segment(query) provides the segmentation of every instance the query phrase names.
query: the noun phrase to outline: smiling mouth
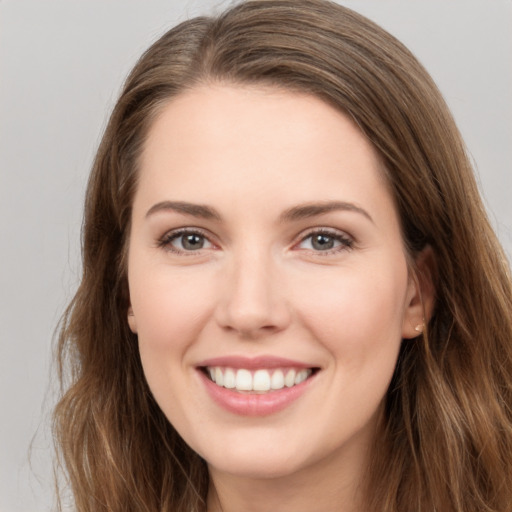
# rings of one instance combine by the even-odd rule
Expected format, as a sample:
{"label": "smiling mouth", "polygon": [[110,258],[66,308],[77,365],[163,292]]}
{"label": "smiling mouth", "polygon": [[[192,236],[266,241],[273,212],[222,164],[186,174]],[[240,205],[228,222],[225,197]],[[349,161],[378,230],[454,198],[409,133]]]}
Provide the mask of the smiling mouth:
{"label": "smiling mouth", "polygon": [[267,393],[277,391],[286,388],[291,388],[305,381],[318,371],[318,368],[285,368],[261,369],[251,370],[242,368],[236,369],[228,367],[216,366],[200,367],[204,374],[214,383],[218,386],[238,392],[243,393]]}

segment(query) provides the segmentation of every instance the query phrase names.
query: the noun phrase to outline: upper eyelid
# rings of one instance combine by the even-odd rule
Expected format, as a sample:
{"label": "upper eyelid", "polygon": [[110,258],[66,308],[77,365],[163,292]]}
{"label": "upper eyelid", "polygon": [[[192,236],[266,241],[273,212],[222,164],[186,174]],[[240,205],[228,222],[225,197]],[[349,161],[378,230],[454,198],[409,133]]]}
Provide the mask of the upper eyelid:
{"label": "upper eyelid", "polygon": [[297,237],[300,241],[316,233],[321,233],[330,235],[336,237],[344,238],[353,241],[355,241],[354,237],[346,231],[336,228],[322,226],[318,227],[315,227],[307,229],[302,232]]}
{"label": "upper eyelid", "polygon": [[306,234],[310,233],[321,232],[329,232],[335,234],[347,234],[348,237],[348,235],[345,231],[338,228],[331,227],[327,226],[313,226],[315,227],[306,228],[302,233]]}
{"label": "upper eyelid", "polygon": [[186,226],[188,227],[183,227],[171,229],[165,232],[159,239],[166,239],[179,236],[183,234],[189,233],[194,234],[199,234],[204,237],[210,239],[213,235],[207,230],[203,228],[191,226]]}

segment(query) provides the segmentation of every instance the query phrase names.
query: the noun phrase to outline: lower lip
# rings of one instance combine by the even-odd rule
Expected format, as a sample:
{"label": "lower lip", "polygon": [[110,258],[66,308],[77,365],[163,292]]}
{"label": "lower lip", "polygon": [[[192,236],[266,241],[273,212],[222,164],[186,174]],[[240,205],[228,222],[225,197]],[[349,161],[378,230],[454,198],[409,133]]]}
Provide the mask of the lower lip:
{"label": "lower lip", "polygon": [[219,386],[210,380],[200,369],[198,372],[210,396],[219,406],[232,413],[244,416],[264,416],[276,413],[286,408],[303,395],[309,386],[314,376],[310,377],[301,383],[288,388],[284,388],[260,394],[254,393],[241,393]]}

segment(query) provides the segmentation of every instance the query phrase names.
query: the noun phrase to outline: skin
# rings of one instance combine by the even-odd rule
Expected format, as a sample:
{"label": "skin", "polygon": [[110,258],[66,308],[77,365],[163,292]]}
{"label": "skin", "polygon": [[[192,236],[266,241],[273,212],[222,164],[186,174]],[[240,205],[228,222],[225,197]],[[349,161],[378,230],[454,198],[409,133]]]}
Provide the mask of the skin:
{"label": "skin", "polygon": [[[431,291],[409,272],[397,214],[377,152],[348,117],[313,96],[271,89],[210,84],[190,90],[167,103],[149,131],[141,161],[140,180],[134,199],[128,259],[128,275],[131,303],[128,318],[131,329],[138,334],[140,353],[147,381],[163,412],[189,445],[207,461],[212,483],[208,503],[209,511],[305,511],[361,510],[360,486],[368,460],[368,450],[377,435],[383,400],[393,372],[402,339],[414,338],[431,303]],[[211,400],[196,367],[203,360],[226,355],[287,357],[320,369],[301,397],[283,410],[263,417],[246,417],[227,411]],[[352,206],[300,217],[282,216],[292,208],[331,201],[343,202]],[[219,218],[205,218],[194,213],[154,206],[166,201],[179,201],[214,208]],[[183,227],[200,231],[203,248],[196,250],[183,246],[183,238],[174,234]],[[332,249],[320,250],[310,237],[327,229]]]}

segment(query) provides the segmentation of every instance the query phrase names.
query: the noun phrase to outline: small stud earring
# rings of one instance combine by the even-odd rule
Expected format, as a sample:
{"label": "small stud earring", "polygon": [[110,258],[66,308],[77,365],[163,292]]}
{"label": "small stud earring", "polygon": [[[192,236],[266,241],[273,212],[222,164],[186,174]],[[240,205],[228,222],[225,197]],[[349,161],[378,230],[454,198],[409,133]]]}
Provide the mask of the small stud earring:
{"label": "small stud earring", "polygon": [[422,333],[424,328],[424,324],[422,323],[423,324],[419,324],[415,326],[414,330],[419,333]]}

